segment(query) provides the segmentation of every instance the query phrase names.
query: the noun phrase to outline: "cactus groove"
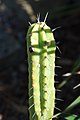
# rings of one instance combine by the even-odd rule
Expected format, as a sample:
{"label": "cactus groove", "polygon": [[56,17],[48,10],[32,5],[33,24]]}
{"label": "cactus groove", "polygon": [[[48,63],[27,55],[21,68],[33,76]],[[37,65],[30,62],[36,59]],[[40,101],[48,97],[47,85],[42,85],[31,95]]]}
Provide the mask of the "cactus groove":
{"label": "cactus groove", "polygon": [[55,91],[54,84],[55,66],[55,52],[56,48],[55,41],[51,28],[48,26],[47,26],[45,22],[39,22],[38,20],[38,22],[31,25],[30,26],[27,33],[27,47],[28,59],[28,63],[29,81],[29,106],[30,120],[52,120],[53,114],[54,116],[55,99]]}

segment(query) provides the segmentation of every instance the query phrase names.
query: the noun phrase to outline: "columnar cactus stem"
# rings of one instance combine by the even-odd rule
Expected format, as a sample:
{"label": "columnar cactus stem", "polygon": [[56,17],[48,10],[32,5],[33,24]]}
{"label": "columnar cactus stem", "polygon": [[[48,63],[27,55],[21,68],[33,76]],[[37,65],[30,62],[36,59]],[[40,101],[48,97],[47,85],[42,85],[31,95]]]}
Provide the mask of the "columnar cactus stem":
{"label": "columnar cactus stem", "polygon": [[30,26],[27,33],[27,47],[28,59],[28,63],[29,81],[29,106],[30,120],[52,120],[53,114],[54,114],[55,100],[55,91],[54,84],[55,66],[55,52],[56,48],[55,41],[51,28],[46,25],[45,21],[43,22],[39,22],[39,19],[38,22],[31,25]]}

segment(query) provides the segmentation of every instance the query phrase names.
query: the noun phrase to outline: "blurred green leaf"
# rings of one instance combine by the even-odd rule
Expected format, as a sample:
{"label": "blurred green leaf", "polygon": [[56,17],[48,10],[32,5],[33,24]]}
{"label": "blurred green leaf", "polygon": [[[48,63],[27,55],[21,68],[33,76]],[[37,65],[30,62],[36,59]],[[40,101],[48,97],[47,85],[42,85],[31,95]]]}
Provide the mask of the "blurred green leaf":
{"label": "blurred green leaf", "polygon": [[69,79],[73,76],[72,75],[76,73],[76,72],[80,67],[80,56],[76,61],[74,65],[73,66],[71,73],[71,75],[66,78],[58,85],[58,89],[59,89],[65,85],[68,81],[69,80],[71,80]]}
{"label": "blurred green leaf", "polygon": [[59,118],[63,117],[68,119],[66,120],[79,120],[80,119],[79,115],[78,117],[77,115],[78,119],[73,119],[74,115],[70,114],[70,112],[73,108],[77,106],[77,105],[80,106],[80,95],[76,100],[71,103],[62,113],[59,113],[57,117]]}
{"label": "blurred green leaf", "polygon": [[71,115],[65,118],[67,120],[80,120],[80,116],[79,118],[75,115]]}
{"label": "blurred green leaf", "polygon": [[76,100],[71,103],[63,112],[64,113],[68,112],[75,107],[75,106],[80,105],[80,95]]}

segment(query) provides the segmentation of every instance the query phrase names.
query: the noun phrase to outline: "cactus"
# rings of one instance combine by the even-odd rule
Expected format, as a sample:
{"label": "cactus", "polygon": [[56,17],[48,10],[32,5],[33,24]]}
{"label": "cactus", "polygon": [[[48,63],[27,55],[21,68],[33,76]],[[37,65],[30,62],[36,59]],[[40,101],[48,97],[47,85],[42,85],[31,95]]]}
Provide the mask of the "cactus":
{"label": "cactus", "polygon": [[54,116],[55,100],[55,91],[54,84],[55,66],[55,52],[56,48],[55,41],[52,31],[50,27],[46,25],[45,20],[46,22],[46,16],[44,22],[40,22],[38,18],[38,22],[31,25],[30,26],[27,33],[27,47],[28,59],[28,63],[29,81],[29,106],[30,120],[52,120],[53,114]]}

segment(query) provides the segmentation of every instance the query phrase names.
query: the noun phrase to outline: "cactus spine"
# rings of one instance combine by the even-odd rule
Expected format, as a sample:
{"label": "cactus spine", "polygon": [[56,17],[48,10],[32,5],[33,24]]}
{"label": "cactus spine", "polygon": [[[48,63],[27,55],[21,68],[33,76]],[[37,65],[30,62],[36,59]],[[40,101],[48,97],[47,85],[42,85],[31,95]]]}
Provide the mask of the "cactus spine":
{"label": "cactus spine", "polygon": [[55,91],[54,84],[55,66],[55,52],[56,48],[55,41],[53,34],[51,30],[51,28],[46,25],[45,21],[43,22],[39,22],[38,20],[38,22],[31,25],[30,26],[27,33],[27,47],[28,59],[28,63],[29,81],[29,106],[30,120],[52,120],[53,114],[54,114],[55,100]]}

